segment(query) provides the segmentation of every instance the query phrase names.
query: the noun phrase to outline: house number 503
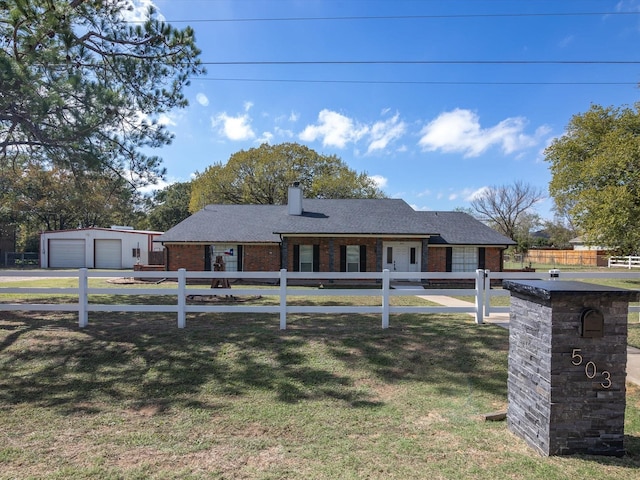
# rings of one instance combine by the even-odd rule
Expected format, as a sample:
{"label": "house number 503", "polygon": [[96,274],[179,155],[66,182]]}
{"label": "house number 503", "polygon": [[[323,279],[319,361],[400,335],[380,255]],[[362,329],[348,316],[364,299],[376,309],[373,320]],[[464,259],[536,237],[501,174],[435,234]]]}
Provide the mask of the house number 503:
{"label": "house number 503", "polygon": [[585,360],[582,355],[580,348],[574,348],[572,351],[572,359],[571,363],[575,366],[580,366],[584,363],[584,367],[585,374],[588,379],[594,379],[599,374],[603,380],[600,384],[603,388],[607,389],[612,386],[611,376],[610,372],[605,370],[598,372],[596,364],[592,361],[587,361],[585,364],[584,362]]}

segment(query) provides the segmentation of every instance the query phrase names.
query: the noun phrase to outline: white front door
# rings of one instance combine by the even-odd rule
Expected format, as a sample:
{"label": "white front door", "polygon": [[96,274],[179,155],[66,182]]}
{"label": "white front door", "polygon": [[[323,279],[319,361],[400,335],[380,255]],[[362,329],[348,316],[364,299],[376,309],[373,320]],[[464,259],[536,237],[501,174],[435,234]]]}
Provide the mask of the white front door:
{"label": "white front door", "polygon": [[383,247],[383,269],[387,269],[391,271],[408,272],[420,272],[421,245],[420,242],[384,242]]}

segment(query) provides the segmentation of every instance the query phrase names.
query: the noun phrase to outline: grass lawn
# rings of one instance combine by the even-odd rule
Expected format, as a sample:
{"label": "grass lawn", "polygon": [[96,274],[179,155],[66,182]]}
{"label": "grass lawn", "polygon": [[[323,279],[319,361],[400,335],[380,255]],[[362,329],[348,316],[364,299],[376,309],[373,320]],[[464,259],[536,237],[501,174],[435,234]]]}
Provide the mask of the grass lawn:
{"label": "grass lawn", "polygon": [[76,314],[36,312],[0,312],[0,478],[192,479],[209,478],[274,479],[425,479],[512,479],[637,478],[640,467],[640,388],[627,386],[626,445],[628,454],[622,458],[579,456],[542,458],[506,429],[506,422],[484,422],[480,415],[506,408],[508,331],[493,325],[475,325],[468,315],[392,315],[390,330],[381,330],[378,315],[291,316],[286,332],[278,330],[278,317],[269,315],[223,314],[188,315],[187,328],[179,331],[171,314],[91,313],[88,328],[78,330]]}

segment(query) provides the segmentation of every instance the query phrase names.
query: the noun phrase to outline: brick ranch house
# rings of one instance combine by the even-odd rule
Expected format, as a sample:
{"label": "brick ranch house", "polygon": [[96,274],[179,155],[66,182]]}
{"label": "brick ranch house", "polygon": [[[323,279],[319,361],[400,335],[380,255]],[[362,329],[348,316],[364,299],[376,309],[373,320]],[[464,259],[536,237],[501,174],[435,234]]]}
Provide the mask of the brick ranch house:
{"label": "brick ranch house", "polygon": [[474,271],[479,267],[501,272],[503,251],[514,242],[463,212],[415,211],[402,199],[304,199],[300,187],[290,187],[288,205],[209,205],[154,239],[165,247],[165,269],[172,270],[211,271],[217,256],[224,256],[226,271],[277,271],[284,268],[290,271],[333,272],[356,272],[389,270],[412,272],[451,272]]}

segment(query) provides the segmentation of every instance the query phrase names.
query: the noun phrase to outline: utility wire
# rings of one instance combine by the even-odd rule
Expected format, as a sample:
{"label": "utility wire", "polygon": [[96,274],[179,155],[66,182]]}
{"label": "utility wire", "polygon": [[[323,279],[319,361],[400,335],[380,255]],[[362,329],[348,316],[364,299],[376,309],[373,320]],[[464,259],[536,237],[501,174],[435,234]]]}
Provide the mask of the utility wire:
{"label": "utility wire", "polygon": [[189,77],[193,80],[216,81],[251,82],[280,83],[307,83],[330,84],[374,84],[427,85],[522,85],[526,86],[539,85],[620,85],[639,85],[640,81],[634,82],[602,81],[595,81],[591,82],[579,81],[574,82],[570,81],[565,82],[559,81],[528,81],[524,82],[510,81],[413,81],[409,80],[405,81],[349,80],[316,80],[294,79],[278,79],[232,78],[196,77]]}
{"label": "utility wire", "polygon": [[203,65],[315,65],[636,65],[640,64],[640,60],[337,60],[299,61],[294,60],[290,61],[204,61],[200,63]]}
{"label": "utility wire", "polygon": [[[432,19],[497,18],[532,17],[563,17],[596,16],[621,16],[640,15],[640,11],[632,12],[581,12],[559,13],[515,13],[493,14],[448,14],[426,15],[399,15],[377,16],[342,16],[320,17],[277,17],[255,18],[243,18],[233,19],[229,18],[219,19],[188,19],[164,20],[168,23],[226,23],[259,22],[278,22],[301,21],[349,21],[372,20],[409,20]],[[127,23],[145,23],[141,20],[139,21],[130,21]]]}

